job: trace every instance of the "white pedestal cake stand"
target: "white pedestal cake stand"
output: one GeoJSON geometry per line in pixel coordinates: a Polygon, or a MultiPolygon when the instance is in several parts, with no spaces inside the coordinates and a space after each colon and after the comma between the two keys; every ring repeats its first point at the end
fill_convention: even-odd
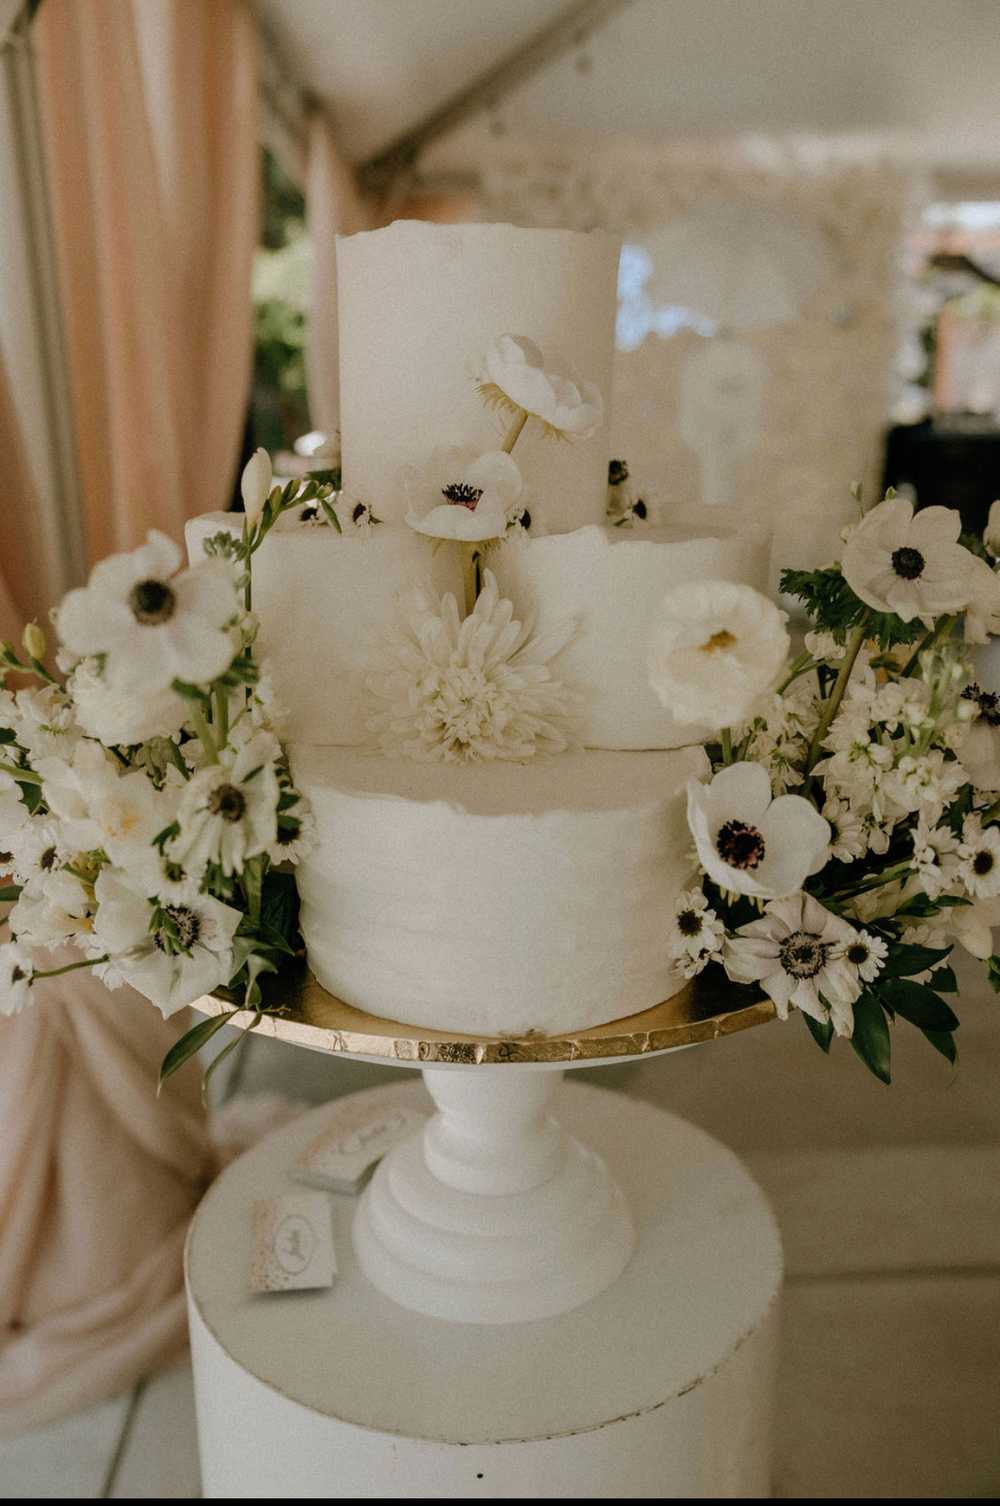
{"type": "MultiPolygon", "coordinates": [[[[697,1129],[657,1109],[599,1089],[562,1084],[563,1069],[610,1064],[713,1040],[772,1018],[766,1002],[737,1008],[694,988],[643,1014],[562,1039],[476,1040],[375,1019],[336,1001],[304,974],[280,982],[286,1013],[264,1018],[257,1030],[311,1049],[421,1069],[437,1113],[384,1159],[361,1199],[332,1198],[340,1273],[332,1291],[252,1298],[245,1294],[251,1200],[291,1188],[286,1171],[330,1111],[319,1109],[250,1151],[215,1184],[195,1219],[188,1251],[188,1287],[205,1493],[209,1496],[603,1496],[757,1495],[767,1493],[769,1381],[781,1261],[779,1237],[765,1201],[735,1157],[697,1129]]],[[[427,1101],[416,1084],[359,1094],[371,1105],[427,1101]]],[[[227,1005],[206,998],[198,1007],[216,1013],[227,1005]]]]}

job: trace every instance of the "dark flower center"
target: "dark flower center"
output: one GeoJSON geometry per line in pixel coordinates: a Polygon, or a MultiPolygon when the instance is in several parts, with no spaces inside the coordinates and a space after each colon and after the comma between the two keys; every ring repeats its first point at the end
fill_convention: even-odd
{"type": "Polygon", "coordinates": [[[779,960],[784,971],[791,976],[800,979],[810,979],[816,977],[825,965],[828,953],[828,946],[815,935],[801,931],[797,931],[788,936],[781,945],[779,951],[779,960]]]}
{"type": "Polygon", "coordinates": [[[983,690],[976,683],[970,683],[963,692],[963,698],[972,700],[977,704],[982,720],[992,727],[1000,726],[1000,697],[995,693],[983,690]]]}
{"type": "Polygon", "coordinates": [[[365,517],[369,510],[367,504],[363,502],[358,502],[354,507],[352,511],[352,520],[356,525],[365,517]]]}
{"type": "Polygon", "coordinates": [[[155,579],[148,579],[138,582],[133,588],[129,597],[129,605],[136,620],[143,625],[158,625],[167,621],[173,616],[176,605],[176,595],[168,583],[155,579]]]}
{"type": "Polygon", "coordinates": [[[55,847],[50,847],[43,852],[39,860],[40,866],[43,871],[50,871],[56,862],[57,854],[55,847]]]}
{"type": "Polygon", "coordinates": [[[213,791],[209,799],[208,808],[213,815],[217,815],[227,822],[234,823],[241,819],[246,809],[246,798],[240,789],[231,784],[222,784],[213,791]]]}
{"type": "Polygon", "coordinates": [[[765,855],[765,844],[761,833],[754,827],[738,820],[729,820],[721,827],[716,838],[717,850],[724,861],[733,867],[742,870],[752,870],[759,866],[765,855]]]}
{"type": "Polygon", "coordinates": [[[891,558],[891,563],[896,574],[904,580],[916,580],[923,572],[925,568],[925,560],[920,551],[908,546],[904,546],[893,551],[891,558]]]}
{"type": "Polygon", "coordinates": [[[635,516],[642,520],[646,520],[648,513],[647,503],[640,498],[634,504],[632,510],[635,516]]]}
{"type": "Polygon", "coordinates": [[[11,974],[11,982],[16,983],[29,978],[29,974],[23,971],[19,964],[15,964],[11,974]]]}
{"type": "Polygon", "coordinates": [[[626,461],[621,459],[611,459],[609,463],[608,481],[610,486],[618,486],[628,480],[629,472],[626,461]]]}
{"type": "MultiPolygon", "coordinates": [[[[169,906],[164,907],[164,913],[173,924],[176,932],[176,944],[181,949],[187,951],[198,941],[201,931],[201,920],[197,913],[185,906],[169,906]]],[[[157,933],[156,944],[162,951],[166,949],[161,936],[157,933]]]]}
{"type": "Polygon", "coordinates": [[[701,932],[702,926],[701,918],[697,911],[690,908],[679,913],[677,920],[678,928],[682,935],[690,937],[696,936],[701,932]]]}
{"type": "Polygon", "coordinates": [[[995,860],[991,851],[983,849],[976,852],[973,859],[973,868],[975,873],[979,876],[984,876],[990,873],[995,865],[995,860]]]}
{"type": "Polygon", "coordinates": [[[860,967],[869,960],[870,954],[869,948],[860,942],[855,942],[850,945],[846,954],[847,959],[852,965],[860,967]]]}
{"type": "Polygon", "coordinates": [[[0,871],[2,871],[2,867],[13,860],[13,853],[5,850],[0,853],[0,871]]]}
{"type": "Polygon", "coordinates": [[[315,504],[309,504],[302,508],[300,514],[300,521],[305,522],[309,522],[316,521],[319,516],[319,507],[315,504]]]}
{"type": "Polygon", "coordinates": [[[483,494],[483,489],[464,482],[458,482],[449,484],[442,489],[442,494],[450,504],[464,506],[470,511],[475,511],[477,505],[483,494]]]}

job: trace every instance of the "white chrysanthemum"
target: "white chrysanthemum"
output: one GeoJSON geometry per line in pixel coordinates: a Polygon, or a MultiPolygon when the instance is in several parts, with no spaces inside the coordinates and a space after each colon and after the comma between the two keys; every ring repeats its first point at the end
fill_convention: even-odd
{"type": "Polygon", "coordinates": [[[853,1032],[853,1004],[863,990],[859,970],[846,959],[846,951],[857,938],[853,928],[803,892],[770,902],[762,918],[743,926],[726,945],[724,962],[727,974],[734,982],[758,983],[775,1003],[779,1017],[785,1019],[792,1004],[821,1023],[832,1022],[836,1034],[850,1038],[853,1032]]]}
{"type": "Polygon", "coordinates": [[[162,906],[154,905],[120,870],[104,867],[95,882],[98,908],[94,924],[94,942],[112,959],[95,970],[110,988],[127,983],[152,1001],[166,1017],[229,981],[234,971],[233,940],[242,913],[192,886],[162,906]]]}
{"type": "Polygon", "coordinates": [[[471,448],[437,448],[424,466],[404,466],[401,477],[408,501],[407,524],[416,531],[432,537],[474,542],[503,537],[511,512],[522,494],[523,484],[519,469],[510,455],[500,450],[483,453],[471,448]]]}
{"type": "Polygon", "coordinates": [[[829,857],[830,826],[809,801],[798,795],[783,795],[774,800],[766,770],[758,763],[740,762],[721,769],[708,785],[692,778],[688,784],[688,821],[702,866],[712,881],[725,890],[761,898],[781,897],[799,889],[807,877],[819,870],[829,857]]]}
{"type": "Polygon", "coordinates": [[[277,811],[280,793],[276,763],[281,751],[276,738],[270,732],[262,731],[245,743],[223,749],[218,762],[205,766],[185,785],[176,814],[180,833],[169,843],[169,855],[193,875],[200,876],[209,864],[218,864],[227,875],[240,871],[248,860],[271,849],[277,839],[277,811]]]}
{"type": "Polygon", "coordinates": [[[19,942],[15,940],[0,944],[0,1016],[11,1016],[17,1014],[32,1002],[31,991],[33,972],[31,953],[19,942]]]}
{"type": "Polygon", "coordinates": [[[188,703],[168,687],[152,694],[136,695],[132,690],[123,690],[99,674],[95,659],[85,659],[77,664],[67,686],[73,698],[78,722],[85,733],[109,747],[136,745],[154,737],[169,737],[181,728],[188,714],[188,703]]]}
{"type": "Polygon", "coordinates": [[[549,433],[570,439],[588,439],[603,423],[603,400],[599,389],[591,382],[577,379],[560,360],[548,366],[540,348],[528,337],[508,334],[500,337],[486,352],[477,378],[481,395],[488,404],[515,414],[521,412],[539,418],[549,433]]]}
{"type": "Polygon", "coordinates": [[[789,637],[785,626],[786,616],[768,598],[750,586],[715,580],[684,583],[669,590],[661,601],[651,631],[647,660],[649,684],[676,721],[717,729],[747,721],[763,696],[774,688],[788,655],[789,637]]]}
{"type": "Polygon", "coordinates": [[[721,960],[722,948],[725,938],[725,926],[713,909],[709,907],[707,899],[700,889],[681,892],[675,903],[674,922],[670,945],[670,954],[680,965],[684,976],[690,978],[701,972],[709,962],[721,960]]]}
{"type": "Polygon", "coordinates": [[[375,710],[368,723],[384,750],[423,761],[524,760],[538,753],[560,752],[569,746],[568,719],[575,708],[575,697],[552,674],[548,663],[565,645],[573,631],[572,623],[557,625],[545,635],[533,636],[531,628],[515,619],[512,602],[501,598],[495,577],[486,570],[482,591],[470,616],[462,620],[454,596],[448,594],[437,604],[419,587],[400,603],[400,625],[387,636],[383,658],[367,681],[375,710]]]}
{"type": "Polygon", "coordinates": [[[843,551],[842,570],[849,586],[861,600],[878,611],[895,613],[907,623],[917,616],[929,625],[941,614],[962,611],[971,600],[975,584],[974,556],[957,542],[962,525],[958,511],[941,507],[928,507],[914,514],[913,503],[902,497],[892,497],[874,507],[853,531],[843,551]]]}
{"type": "Polygon", "coordinates": [[[178,573],[182,555],[176,544],[161,532],[151,530],[144,545],[132,552],[110,556],[94,567],[86,586],[67,593],[55,618],[62,643],[80,656],[105,654],[104,673],[110,684],[143,696],[159,694],[175,680],[205,684],[226,671],[236,652],[228,627],[238,611],[234,575],[227,562],[215,558],[178,573]]]}

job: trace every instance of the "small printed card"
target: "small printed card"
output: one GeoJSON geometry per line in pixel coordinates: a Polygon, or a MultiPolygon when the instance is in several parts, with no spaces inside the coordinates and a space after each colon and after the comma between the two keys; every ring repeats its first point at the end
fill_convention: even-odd
{"type": "Polygon", "coordinates": [[[390,1098],[375,1105],[362,1101],[369,1095],[352,1095],[333,1108],[325,1129],[299,1156],[289,1172],[294,1180],[329,1191],[351,1193],[359,1191],[380,1159],[400,1141],[415,1131],[428,1117],[426,1112],[390,1098]]]}
{"type": "Polygon", "coordinates": [[[253,1246],[250,1277],[251,1290],[258,1293],[331,1287],[336,1271],[336,1262],[332,1236],[332,1210],[327,1198],[319,1193],[299,1193],[255,1201],[253,1209],[253,1246]]]}

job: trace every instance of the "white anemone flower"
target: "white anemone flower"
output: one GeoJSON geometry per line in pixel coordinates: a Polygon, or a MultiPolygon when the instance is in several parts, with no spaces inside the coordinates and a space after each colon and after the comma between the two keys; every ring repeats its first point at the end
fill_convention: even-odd
{"type": "Polygon", "coordinates": [[[218,864],[227,875],[240,871],[248,860],[271,849],[277,840],[277,814],[280,792],[276,763],[281,748],[273,734],[262,730],[246,742],[223,750],[219,762],[204,766],[183,788],[177,814],[179,833],[168,845],[169,856],[181,863],[188,872],[200,878],[209,864],[218,864]]]}
{"type": "Polygon", "coordinates": [[[26,821],[17,825],[0,844],[4,849],[4,856],[0,863],[0,870],[9,871],[15,882],[23,886],[38,875],[60,868],[71,855],[71,849],[59,822],[47,814],[38,813],[32,816],[26,821]]]}
{"type": "Polygon", "coordinates": [[[569,746],[571,719],[577,699],[552,673],[548,664],[572,636],[574,623],[557,623],[546,633],[535,635],[530,626],[515,619],[513,603],[501,598],[495,577],[488,569],[473,612],[462,620],[453,594],[436,601],[419,586],[399,603],[399,625],[388,633],[380,660],[367,682],[374,709],[368,724],[385,751],[423,761],[525,760],[539,753],[561,752],[569,746]]]}
{"type": "Polygon", "coordinates": [[[964,821],[962,840],[957,852],[961,865],[959,872],[961,880],[967,892],[976,899],[991,899],[1000,896],[1000,827],[990,826],[984,829],[979,816],[970,816],[964,821]]]}
{"type": "Polygon", "coordinates": [[[725,926],[716,913],[709,905],[704,893],[698,888],[680,893],[675,903],[673,934],[670,945],[671,957],[678,962],[685,977],[695,977],[709,962],[721,960],[722,948],[725,938],[725,926]]]}
{"type": "Polygon", "coordinates": [[[161,906],[150,901],[121,870],[104,866],[96,880],[97,913],[94,925],[94,943],[111,958],[97,969],[98,975],[112,988],[125,982],[156,1004],[165,1018],[230,980],[234,970],[233,940],[242,912],[190,887],[161,906]]]}
{"type": "Polygon", "coordinates": [[[875,506],[854,529],[843,551],[842,572],[850,587],[861,600],[877,611],[894,613],[907,622],[919,616],[929,627],[938,615],[962,611],[972,599],[976,581],[975,556],[958,543],[961,521],[958,511],[934,506],[914,512],[912,502],[902,497],[892,497],[875,506]]]}
{"type": "Polygon", "coordinates": [[[470,448],[437,448],[423,467],[403,467],[402,480],[408,501],[407,524],[416,531],[431,537],[476,542],[502,537],[506,531],[511,512],[523,492],[523,482],[518,466],[509,454],[499,450],[482,453],[470,448]]]}
{"type": "Polygon", "coordinates": [[[798,795],[783,795],[773,800],[770,781],[763,766],[750,762],[740,762],[721,769],[708,785],[692,778],[688,783],[688,821],[702,866],[712,881],[724,890],[767,899],[787,896],[800,888],[807,877],[822,868],[829,857],[830,825],[808,800],[798,795]]]}
{"type": "Polygon", "coordinates": [[[786,617],[766,596],[747,585],[712,580],[687,582],[669,590],[661,601],[653,623],[647,656],[648,681],[657,696],[678,723],[695,723],[713,730],[746,722],[776,683],[787,658],[790,639],[785,625],[786,617]]]}
{"type": "Polygon", "coordinates": [[[188,703],[169,687],[150,694],[135,695],[134,691],[120,688],[102,677],[96,660],[87,658],[78,662],[67,685],[73,698],[78,723],[83,732],[108,747],[134,746],[155,737],[170,737],[182,727],[188,716],[188,703]]]}
{"type": "Polygon", "coordinates": [[[964,694],[978,707],[979,716],[968,728],[960,745],[960,761],[974,787],[989,792],[1000,792],[1000,698],[995,693],[981,690],[978,686],[971,685],[964,694]]]}
{"type": "Polygon", "coordinates": [[[733,982],[758,983],[774,1002],[780,1018],[786,1019],[792,1005],[821,1023],[832,1022],[835,1034],[849,1038],[853,1032],[853,1005],[863,989],[859,969],[847,960],[846,952],[856,940],[855,929],[807,895],[800,893],[770,902],[763,917],[742,927],[727,944],[723,964],[733,982]]]}
{"type": "Polygon", "coordinates": [[[487,404],[515,414],[522,412],[538,418],[550,434],[572,440],[590,438],[603,423],[604,407],[600,390],[591,382],[577,379],[563,362],[553,359],[550,365],[539,347],[526,336],[505,334],[501,336],[485,353],[481,369],[477,374],[480,393],[487,404]]]}
{"type": "Polygon", "coordinates": [[[993,933],[996,926],[1000,924],[1000,897],[976,900],[972,905],[950,907],[947,916],[948,933],[971,955],[982,962],[988,960],[994,953],[993,933]]]}
{"type": "Polygon", "coordinates": [[[33,976],[33,967],[31,954],[18,940],[0,944],[0,1016],[11,1016],[17,1014],[32,1002],[31,987],[33,976]]]}
{"type": "Polygon", "coordinates": [[[24,886],[16,903],[7,915],[12,935],[30,945],[54,947],[70,939],[88,936],[92,929],[94,905],[91,892],[77,876],[64,869],[53,869],[36,875],[24,886]]]}
{"type": "Polygon", "coordinates": [[[57,629],[64,645],[81,656],[105,655],[104,673],[110,684],[138,695],[153,695],[169,687],[175,679],[204,685],[226,671],[237,651],[227,627],[238,612],[233,572],[225,561],[214,558],[180,572],[181,553],[174,541],[152,529],[144,545],[132,552],[110,556],[93,568],[87,586],[68,592],[57,612],[57,629]]]}

